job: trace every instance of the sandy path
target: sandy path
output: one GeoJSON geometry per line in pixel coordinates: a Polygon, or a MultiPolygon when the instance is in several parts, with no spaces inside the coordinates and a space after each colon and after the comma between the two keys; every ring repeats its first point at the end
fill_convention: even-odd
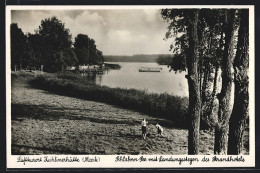
{"type": "MultiPolygon", "coordinates": [[[[32,88],[24,81],[20,79],[16,79],[12,81],[12,154],[187,154],[187,130],[171,128],[172,124],[166,120],[153,118],[141,113],[97,102],[84,100],[80,99],[53,94],[45,91],[32,88]],[[148,124],[148,130],[151,136],[145,140],[142,140],[140,123],[143,117],[147,118],[148,124]],[[165,137],[161,137],[156,134],[156,130],[154,125],[158,122],[168,126],[164,128],[165,132],[165,137]]],[[[201,141],[200,150],[201,154],[213,154],[213,137],[208,133],[201,132],[201,141]]]]}

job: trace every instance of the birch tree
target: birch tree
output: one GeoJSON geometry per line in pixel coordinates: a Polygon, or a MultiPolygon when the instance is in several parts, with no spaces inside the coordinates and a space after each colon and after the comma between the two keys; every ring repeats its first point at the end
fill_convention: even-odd
{"type": "Polygon", "coordinates": [[[249,80],[248,76],[249,60],[249,50],[248,52],[249,46],[249,12],[246,8],[240,11],[240,25],[238,33],[238,37],[237,50],[233,65],[235,70],[234,79],[235,90],[233,110],[231,116],[229,124],[229,129],[228,154],[236,155],[241,153],[243,145],[243,135],[245,127],[246,122],[248,118],[248,113],[249,97],[248,88],[249,80]]]}

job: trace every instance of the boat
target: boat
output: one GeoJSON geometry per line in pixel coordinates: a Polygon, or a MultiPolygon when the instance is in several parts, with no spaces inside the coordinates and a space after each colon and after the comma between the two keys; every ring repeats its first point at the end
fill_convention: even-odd
{"type": "Polygon", "coordinates": [[[139,72],[160,72],[162,69],[163,68],[155,67],[141,67],[139,70],[139,72]]]}

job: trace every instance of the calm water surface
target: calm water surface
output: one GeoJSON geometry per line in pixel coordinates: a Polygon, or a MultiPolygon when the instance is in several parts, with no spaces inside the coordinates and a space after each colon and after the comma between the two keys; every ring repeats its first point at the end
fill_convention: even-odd
{"type": "Polygon", "coordinates": [[[188,85],[187,80],[185,77],[186,72],[178,73],[172,72],[174,71],[169,72],[169,68],[164,65],[159,65],[156,63],[133,63],[128,62],[128,63],[123,62],[117,63],[121,66],[121,70],[111,70],[102,75],[96,75],[96,83],[102,86],[106,86],[114,88],[118,87],[130,89],[130,88],[146,90],[149,92],[160,93],[167,93],[172,95],[183,96],[188,96],[188,85]],[[161,72],[139,72],[140,67],[157,67],[162,68],[161,72]]]}

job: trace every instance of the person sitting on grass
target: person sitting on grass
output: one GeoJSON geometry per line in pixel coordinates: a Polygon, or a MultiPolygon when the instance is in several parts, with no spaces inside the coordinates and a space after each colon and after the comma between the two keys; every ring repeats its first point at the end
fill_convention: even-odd
{"type": "Polygon", "coordinates": [[[159,135],[163,136],[163,128],[158,124],[156,124],[157,131],[159,135]]]}
{"type": "Polygon", "coordinates": [[[147,122],[145,118],[144,118],[142,122],[141,121],[142,131],[142,138],[145,139],[146,139],[146,128],[147,122]]]}

